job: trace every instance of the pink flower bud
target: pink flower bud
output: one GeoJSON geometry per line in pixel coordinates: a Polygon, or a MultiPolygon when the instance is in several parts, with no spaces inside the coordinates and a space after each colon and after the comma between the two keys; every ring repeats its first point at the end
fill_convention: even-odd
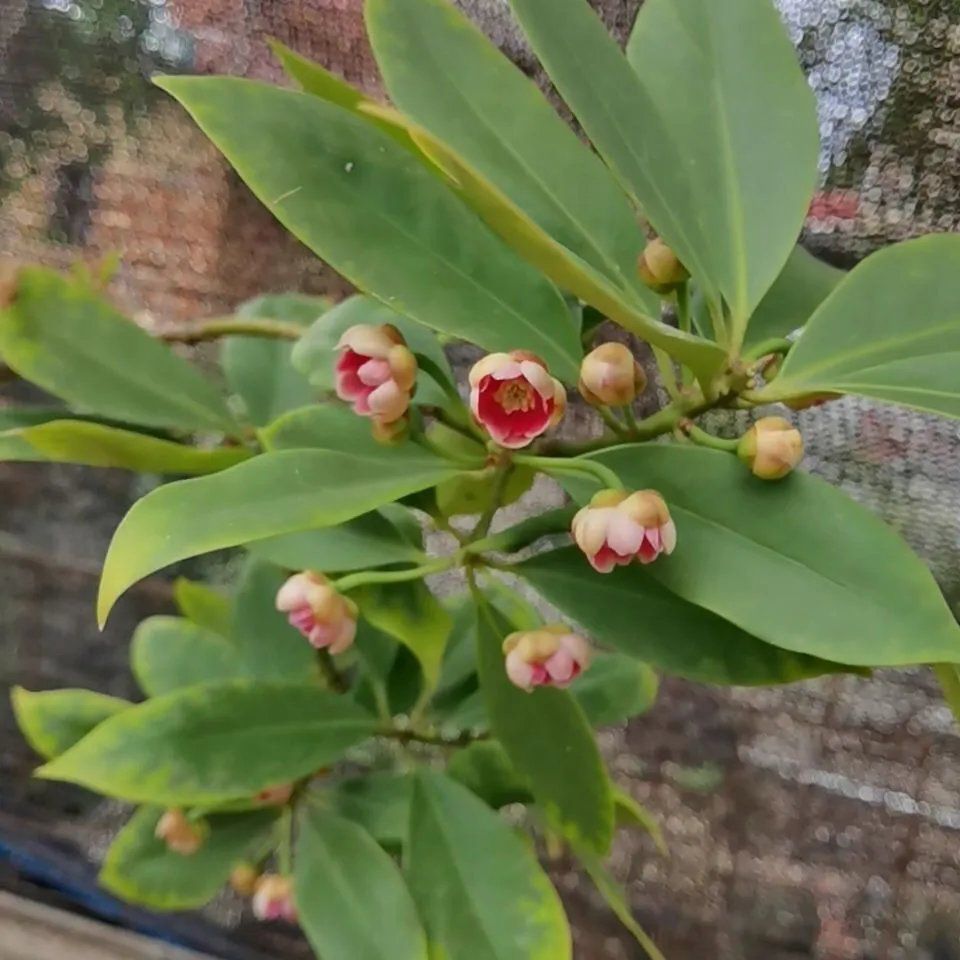
{"type": "Polygon", "coordinates": [[[291,878],[274,874],[265,874],[257,881],[252,900],[253,915],[258,919],[264,921],[284,920],[294,924],[297,920],[297,913],[293,898],[293,887],[291,878]]]}
{"type": "Polygon", "coordinates": [[[336,392],[341,399],[351,403],[356,414],[369,417],[382,424],[389,424],[401,419],[409,407],[417,373],[417,360],[408,348],[401,333],[390,324],[380,326],[356,325],[345,331],[337,344],[337,349],[342,351],[336,366],[336,392]]]}
{"type": "Polygon", "coordinates": [[[804,449],[802,435],[789,421],[780,417],[765,417],[758,420],[741,439],[737,448],[737,453],[741,460],[750,467],[755,476],[765,480],[781,479],[791,472],[802,460],[804,449]]]}
{"type": "Polygon", "coordinates": [[[328,648],[331,654],[339,654],[348,648],[355,639],[358,610],[353,602],[336,591],[322,574],[309,571],[304,571],[289,578],[279,590],[276,599],[277,610],[288,614],[288,620],[315,648],[328,648]]]}
{"type": "Polygon", "coordinates": [[[675,548],[677,536],[675,527],[666,504],[660,495],[651,489],[628,494],[624,491],[604,490],[595,495],[588,506],[580,510],[574,518],[572,528],[574,540],[597,572],[608,573],[616,566],[626,565],[636,560],[643,564],[649,564],[662,553],[671,554],[675,548]]]}
{"type": "Polygon", "coordinates": [[[549,374],[543,362],[533,354],[523,351],[489,354],[473,366],[468,377],[471,388],[470,405],[474,417],[500,446],[516,449],[523,447],[562,419],[566,406],[566,393],[563,385],[549,374]]]}
{"type": "Polygon", "coordinates": [[[638,270],[641,281],[657,293],[669,293],[686,280],[690,275],[672,249],[659,238],[655,238],[647,244],[639,260],[638,270]]]}
{"type": "Polygon", "coordinates": [[[620,406],[629,405],[646,386],[646,376],[629,349],[621,343],[609,342],[600,345],[585,357],[582,363],[578,390],[587,402],[595,406],[605,405],[620,406]]]}
{"type": "Polygon", "coordinates": [[[189,856],[197,852],[203,844],[203,832],[188,819],[180,809],[169,809],[158,820],[155,830],[155,836],[164,842],[169,850],[180,855],[189,856]]]}
{"type": "Polygon", "coordinates": [[[539,686],[567,687],[589,664],[591,654],[589,643],[562,624],[551,624],[536,630],[511,633],[504,641],[503,650],[506,655],[505,668],[509,679],[518,687],[528,692],[539,686]]]}

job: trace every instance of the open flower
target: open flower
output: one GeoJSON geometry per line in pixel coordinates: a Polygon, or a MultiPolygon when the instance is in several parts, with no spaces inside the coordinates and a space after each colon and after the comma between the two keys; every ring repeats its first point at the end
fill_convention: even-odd
{"type": "Polygon", "coordinates": [[[804,449],[802,435],[790,422],[782,417],[761,417],[742,437],[737,448],[737,454],[756,476],[765,480],[781,479],[791,472],[802,460],[804,449]]]}
{"type": "Polygon", "coordinates": [[[367,416],[382,424],[394,423],[405,415],[409,407],[417,373],[417,360],[408,348],[402,335],[392,324],[379,325],[355,325],[344,332],[337,345],[337,349],[342,351],[336,365],[336,392],[341,399],[353,404],[354,411],[363,416],[367,416]]]}
{"type": "Polygon", "coordinates": [[[503,642],[503,650],[506,656],[505,665],[506,673],[513,684],[528,692],[538,686],[548,686],[567,687],[589,664],[591,653],[589,643],[562,624],[549,624],[537,630],[516,632],[509,635],[503,642]]]}
{"type": "Polygon", "coordinates": [[[616,566],[628,564],[636,560],[643,564],[649,564],[662,553],[671,554],[675,548],[677,536],[667,505],[659,494],[651,490],[640,491],[630,494],[624,491],[605,490],[596,494],[587,506],[580,510],[574,518],[572,528],[574,540],[597,572],[608,573],[616,566]]]}
{"type": "Polygon", "coordinates": [[[358,609],[352,601],[338,593],[323,575],[312,571],[304,571],[290,577],[279,590],[276,599],[276,610],[287,613],[289,622],[315,647],[329,649],[331,654],[339,654],[348,648],[355,638],[358,609]]]}
{"type": "Polygon", "coordinates": [[[580,393],[589,404],[596,406],[604,405],[619,406],[629,405],[646,386],[646,377],[629,348],[617,341],[602,344],[589,353],[582,362],[578,387],[580,393]]]}
{"type": "Polygon", "coordinates": [[[297,921],[297,913],[293,898],[293,886],[291,878],[275,874],[263,874],[257,882],[252,899],[252,907],[254,915],[257,919],[265,921],[283,920],[293,923],[297,921]]]}
{"type": "Polygon", "coordinates": [[[471,410],[476,420],[499,445],[510,448],[522,448],[562,419],[566,405],[566,394],[563,385],[549,374],[543,361],[530,352],[519,351],[489,354],[474,365],[469,374],[471,410]]]}
{"type": "Polygon", "coordinates": [[[169,809],[158,820],[155,830],[155,836],[164,842],[169,850],[183,856],[189,856],[197,852],[203,844],[203,831],[192,823],[180,809],[169,809]]]}

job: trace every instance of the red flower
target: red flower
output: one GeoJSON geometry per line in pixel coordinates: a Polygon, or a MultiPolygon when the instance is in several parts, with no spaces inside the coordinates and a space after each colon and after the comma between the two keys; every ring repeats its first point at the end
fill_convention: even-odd
{"type": "Polygon", "coordinates": [[[469,376],[471,389],[470,406],[475,419],[499,445],[510,448],[522,448],[562,419],[566,405],[566,395],[563,385],[549,374],[543,362],[533,354],[523,351],[513,351],[509,353],[495,353],[482,358],[471,370],[469,376]]]}
{"type": "Polygon", "coordinates": [[[355,413],[373,418],[378,424],[389,424],[400,420],[406,413],[410,403],[417,372],[416,358],[407,347],[402,334],[392,325],[356,325],[344,332],[336,347],[342,351],[336,366],[336,391],[340,399],[352,403],[355,413]]]}

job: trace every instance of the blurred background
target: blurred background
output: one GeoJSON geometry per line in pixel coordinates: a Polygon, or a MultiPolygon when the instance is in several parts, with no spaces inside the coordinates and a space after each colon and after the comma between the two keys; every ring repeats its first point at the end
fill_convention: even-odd
{"type": "MultiPolygon", "coordinates": [[[[623,836],[615,854],[616,873],[628,882],[634,909],[671,960],[702,958],[872,960],[958,960],[960,956],[960,733],[927,670],[834,678],[774,690],[717,689],[666,679],[656,708],[630,725],[601,735],[618,782],[660,816],[672,854],[664,860],[643,836],[623,836]]],[[[0,254],[61,267],[118,253],[121,260],[110,294],[147,325],[223,314],[257,293],[295,290],[344,296],[349,288],[272,220],[179,109],[148,83],[152,72],[225,73],[282,81],[264,41],[271,35],[371,92],[378,92],[378,75],[364,36],[362,0],[0,0],[0,254]]],[[[776,0],[820,101],[822,183],[810,210],[803,242],[821,257],[845,268],[886,243],[930,232],[956,231],[960,222],[960,2],[956,0],[776,0]]],[[[125,646],[137,620],[170,607],[166,581],[154,578],[130,593],[103,635],[94,627],[93,602],[98,568],[111,532],[142,483],[126,473],[0,462],[0,666],[4,683],[35,689],[81,686],[134,697],[125,646]]],[[[294,938],[244,922],[237,904],[225,899],[203,917],[156,918],[121,907],[95,891],[93,866],[124,812],[77,789],[28,779],[36,759],[19,736],[5,701],[0,704],[0,887],[107,919],[224,957],[299,956],[294,938]]],[[[846,399],[799,415],[810,441],[808,465],[886,517],[929,562],[956,612],[960,605],[960,425],[918,414],[846,399]]],[[[643,955],[577,876],[560,863],[554,871],[575,923],[578,960],[625,960],[643,955]]],[[[547,86],[501,0],[459,0],[463,7],[523,70],[547,86]]],[[[638,0],[592,0],[613,31],[624,39],[639,7],[638,0]]],[[[0,367],[0,403],[33,398],[0,367]]]]}

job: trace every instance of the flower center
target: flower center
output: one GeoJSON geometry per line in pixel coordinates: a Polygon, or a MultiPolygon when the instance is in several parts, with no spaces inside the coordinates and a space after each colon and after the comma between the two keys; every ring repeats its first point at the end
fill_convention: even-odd
{"type": "Polygon", "coordinates": [[[519,411],[525,412],[533,408],[535,403],[533,387],[525,380],[521,379],[504,381],[494,394],[494,399],[505,412],[512,413],[519,411]]]}

